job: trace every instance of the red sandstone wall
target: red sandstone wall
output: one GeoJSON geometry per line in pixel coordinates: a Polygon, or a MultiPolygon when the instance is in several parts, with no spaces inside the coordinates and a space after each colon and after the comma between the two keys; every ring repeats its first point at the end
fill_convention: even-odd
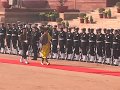
{"type": "MultiPolygon", "coordinates": [[[[82,10],[86,10],[84,11],[88,10],[92,10],[100,7],[106,7],[106,0],[76,0],[76,2],[75,4],[75,0],[68,0],[65,4],[65,5],[69,6],[69,9],[74,9],[74,8],[82,10]]],[[[48,7],[55,9],[55,7],[59,5],[58,0],[23,0],[23,6],[32,7],[30,8],[34,7],[39,8],[37,7],[46,8],[50,8],[48,7]]]]}
{"type": "Polygon", "coordinates": [[[0,8],[2,8],[1,0],[0,1],[0,8]]]}
{"type": "MultiPolygon", "coordinates": [[[[75,0],[68,0],[65,4],[65,5],[69,6],[69,9],[76,9],[74,8],[79,9],[83,11],[91,10],[101,7],[106,7],[106,1],[108,0],[76,0],[76,2],[77,3],[74,2],[75,0]]],[[[23,1],[23,5],[24,7],[33,8],[50,8],[55,9],[57,5],[58,6],[59,5],[58,0],[21,0],[23,1]]],[[[0,6],[1,8],[1,4],[0,2],[0,6]]]]}

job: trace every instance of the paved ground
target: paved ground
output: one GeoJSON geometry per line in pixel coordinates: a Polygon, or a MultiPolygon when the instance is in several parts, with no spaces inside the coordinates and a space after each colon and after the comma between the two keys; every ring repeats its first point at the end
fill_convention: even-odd
{"type": "MultiPolygon", "coordinates": [[[[89,90],[120,90],[120,86],[119,85],[120,81],[120,77],[104,75],[91,74],[87,73],[78,72],[68,71],[53,69],[44,68],[40,67],[36,67],[24,66],[20,65],[6,64],[0,63],[0,90],[89,90]]],[[[53,64],[68,65],[76,66],[87,67],[91,68],[107,70],[116,71],[120,71],[120,67],[111,66],[96,64],[87,63],[72,61],[65,61],[55,60],[51,60],[49,61],[53,64]]],[[[17,60],[19,59],[19,56],[8,55],[4,55],[0,54],[0,58],[5,58],[17,60]]],[[[38,63],[41,61],[35,61],[38,63]]],[[[33,60],[32,62],[34,62],[33,60]]]]}

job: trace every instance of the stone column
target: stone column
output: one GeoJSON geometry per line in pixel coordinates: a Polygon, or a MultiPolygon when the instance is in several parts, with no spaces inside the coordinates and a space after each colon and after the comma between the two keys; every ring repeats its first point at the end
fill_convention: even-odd
{"type": "Polygon", "coordinates": [[[74,9],[76,9],[76,0],[74,0],[74,9]]]}

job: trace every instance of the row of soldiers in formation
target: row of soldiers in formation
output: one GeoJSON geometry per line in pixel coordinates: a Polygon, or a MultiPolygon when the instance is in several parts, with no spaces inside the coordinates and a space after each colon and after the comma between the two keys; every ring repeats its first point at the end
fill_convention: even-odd
{"type": "Polygon", "coordinates": [[[29,50],[29,55],[33,53],[33,60],[37,60],[38,56],[39,48],[41,48],[41,46],[40,41],[39,43],[40,38],[44,32],[44,29],[48,29],[48,31],[52,38],[51,45],[51,50],[49,58],[60,59],[73,60],[77,60],[91,62],[104,63],[106,64],[119,65],[120,49],[120,31],[119,29],[115,30],[113,29],[100,29],[102,28],[96,29],[96,33],[94,33],[94,29],[90,28],[89,29],[83,28],[81,29],[81,33],[79,33],[80,29],[78,28],[69,28],[71,27],[63,28],[58,28],[55,24],[55,26],[50,25],[44,26],[46,25],[40,25],[39,28],[37,24],[36,23],[33,27],[32,24],[10,24],[10,23],[6,25],[3,23],[1,23],[0,30],[0,49],[1,53],[22,54],[22,48],[20,36],[22,35],[24,29],[26,32],[27,40],[29,45],[28,52],[29,50]],[[102,30],[105,32],[103,33],[102,34],[102,30]],[[73,32],[71,31],[74,30],[73,32]]]}

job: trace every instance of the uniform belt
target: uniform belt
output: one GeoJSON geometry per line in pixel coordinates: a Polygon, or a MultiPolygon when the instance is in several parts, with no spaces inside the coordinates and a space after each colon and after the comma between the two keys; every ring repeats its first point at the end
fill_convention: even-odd
{"type": "Polygon", "coordinates": [[[56,39],[51,39],[54,40],[58,40],[56,39]]]}
{"type": "Polygon", "coordinates": [[[82,42],[86,42],[88,41],[82,40],[80,41],[82,42]]]}
{"type": "Polygon", "coordinates": [[[117,42],[113,42],[113,44],[119,44],[117,42]]]}
{"type": "Polygon", "coordinates": [[[25,40],[23,41],[26,43],[29,41],[25,40]]]}
{"type": "Polygon", "coordinates": [[[89,40],[89,42],[94,42],[96,41],[89,40]]]}
{"type": "Polygon", "coordinates": [[[96,41],[97,43],[101,43],[103,41],[96,41]]]}
{"type": "Polygon", "coordinates": [[[74,42],[80,41],[78,40],[74,40],[74,42]]]}
{"type": "Polygon", "coordinates": [[[67,39],[67,41],[71,41],[71,39],[67,39]]]}
{"type": "Polygon", "coordinates": [[[12,34],[12,36],[17,36],[14,34],[12,34]]]}
{"type": "Polygon", "coordinates": [[[65,40],[62,38],[58,39],[61,40],[65,40]]]}
{"type": "Polygon", "coordinates": [[[107,43],[112,43],[110,42],[104,42],[107,43]]]}
{"type": "Polygon", "coordinates": [[[12,34],[7,34],[7,36],[10,36],[12,34]]]}
{"type": "Polygon", "coordinates": [[[0,35],[4,35],[4,33],[0,33],[0,35]]]}

